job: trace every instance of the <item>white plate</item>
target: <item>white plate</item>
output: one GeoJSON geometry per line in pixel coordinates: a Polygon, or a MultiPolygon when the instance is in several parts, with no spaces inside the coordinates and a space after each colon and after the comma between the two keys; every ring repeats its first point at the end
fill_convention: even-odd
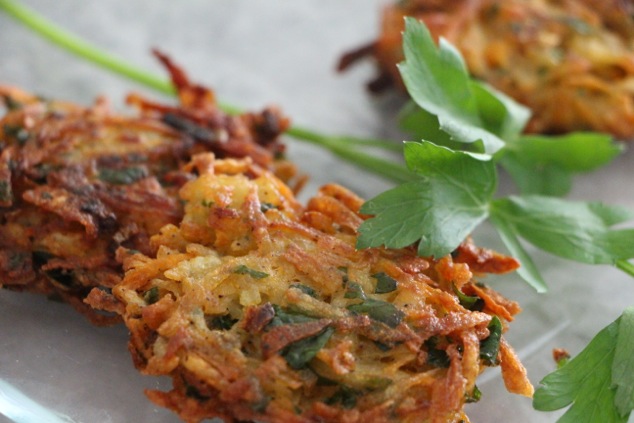
{"type": "MultiPolygon", "coordinates": [[[[245,108],[258,109],[272,103],[281,106],[296,124],[327,133],[396,138],[393,99],[374,99],[364,91],[363,84],[374,74],[371,64],[364,64],[341,76],[334,73],[335,62],[342,52],[372,39],[376,33],[381,0],[309,0],[302,1],[192,0],[187,2],[127,0],[91,2],[31,0],[25,2],[75,32],[140,66],[160,74],[162,70],[149,53],[150,47],[159,47],[187,69],[191,77],[216,89],[219,98],[245,108]]],[[[1,291],[0,296],[0,413],[22,422],[54,421],[49,412],[65,422],[175,422],[179,420],[170,412],[154,407],[142,394],[143,387],[167,386],[166,382],[142,376],[134,370],[126,348],[127,336],[124,327],[94,328],[67,306],[32,295],[1,291]]],[[[625,307],[634,303],[631,278],[609,267],[588,267],[537,254],[537,260],[552,290],[546,295],[536,295],[513,275],[490,282],[510,298],[520,301],[525,311],[515,320],[508,337],[529,369],[529,376],[535,384],[554,367],[550,350],[561,346],[576,354],[598,330],[616,318],[625,307]]],[[[89,104],[98,95],[107,94],[116,109],[124,110],[123,97],[132,90],[155,94],[87,64],[58,50],[0,14],[0,83],[16,85],[43,95],[89,104]]],[[[386,182],[363,173],[316,148],[289,140],[290,156],[313,178],[302,196],[309,197],[320,184],[333,181],[344,184],[367,198],[391,186],[386,182]]],[[[483,374],[478,384],[484,395],[481,402],[466,409],[474,423],[509,421],[520,423],[554,422],[559,414],[534,412],[530,400],[506,393],[496,370],[483,374]]],[[[634,207],[633,154],[627,154],[608,169],[579,179],[573,197],[604,200],[634,207]]],[[[502,248],[491,228],[483,227],[475,236],[480,245],[502,248]]]]}

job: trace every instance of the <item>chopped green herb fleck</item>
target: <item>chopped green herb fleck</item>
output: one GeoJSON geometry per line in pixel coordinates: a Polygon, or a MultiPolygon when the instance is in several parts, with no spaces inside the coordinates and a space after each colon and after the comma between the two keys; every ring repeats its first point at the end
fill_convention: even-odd
{"type": "Polygon", "coordinates": [[[279,326],[287,324],[293,324],[311,322],[317,319],[301,313],[296,313],[285,310],[280,307],[276,305],[272,305],[275,311],[275,317],[271,321],[267,327],[272,327],[279,326]]]}
{"type": "Polygon", "coordinates": [[[0,202],[12,202],[13,199],[12,188],[9,182],[7,181],[0,181],[0,202]]]}
{"type": "Polygon", "coordinates": [[[377,285],[376,283],[375,293],[380,294],[392,292],[397,289],[397,281],[385,273],[384,272],[380,272],[373,275],[372,276],[377,279],[377,285]]]}
{"type": "Polygon", "coordinates": [[[350,305],[346,308],[354,313],[365,314],[367,315],[372,319],[383,323],[393,328],[399,325],[405,316],[405,314],[395,306],[393,304],[383,301],[372,299],[371,298],[363,301],[362,303],[350,305]]]}
{"type": "Polygon", "coordinates": [[[364,300],[367,298],[365,293],[361,285],[355,282],[349,282],[347,285],[345,295],[344,293],[344,298],[351,299],[359,299],[364,300]]]}
{"type": "Polygon", "coordinates": [[[467,393],[465,401],[468,403],[474,403],[478,402],[481,398],[482,394],[478,387],[475,384],[473,390],[471,393],[467,393]]]}
{"type": "Polygon", "coordinates": [[[304,293],[314,298],[317,298],[317,294],[315,290],[307,285],[297,283],[295,284],[291,284],[290,287],[298,289],[304,293]]]}
{"type": "Polygon", "coordinates": [[[22,146],[29,138],[30,134],[26,129],[21,126],[17,125],[12,125],[5,124],[3,127],[3,132],[8,136],[14,138],[22,146]]]}
{"type": "Polygon", "coordinates": [[[99,170],[99,174],[98,176],[101,181],[116,185],[128,185],[146,177],[147,177],[147,170],[143,167],[132,166],[127,168],[117,169],[104,168],[99,170]]]}
{"type": "Polygon", "coordinates": [[[450,363],[450,359],[445,350],[436,347],[438,346],[439,340],[437,337],[432,337],[425,341],[425,346],[427,349],[428,354],[427,359],[427,364],[436,367],[441,368],[445,368],[449,367],[450,363]]]}
{"type": "Polygon", "coordinates": [[[20,109],[23,107],[23,104],[14,98],[8,95],[3,95],[2,98],[3,101],[9,111],[12,111],[20,109]]]}
{"type": "MultiPolygon", "coordinates": [[[[281,354],[292,368],[297,370],[303,368],[312,360],[319,350],[323,348],[334,332],[334,328],[327,327],[322,331],[315,335],[292,343],[285,348],[281,354]]],[[[294,313],[284,309],[274,304],[275,316],[267,326],[267,329],[290,324],[298,324],[312,322],[318,319],[299,313],[294,313]]]]}
{"type": "Polygon", "coordinates": [[[262,202],[260,206],[260,209],[262,213],[266,213],[269,210],[278,208],[277,206],[271,203],[266,202],[262,202]]]}
{"type": "Polygon", "coordinates": [[[465,294],[460,290],[452,282],[452,287],[453,291],[458,298],[461,305],[465,308],[469,310],[478,310],[478,311],[482,309],[484,305],[484,301],[480,298],[476,296],[470,296],[465,294]]]}
{"type": "Polygon", "coordinates": [[[499,351],[500,341],[502,333],[502,324],[498,317],[494,316],[487,327],[488,327],[490,333],[489,336],[480,343],[480,358],[484,360],[487,365],[493,366],[498,364],[497,356],[499,351]]]}
{"type": "Polygon", "coordinates": [[[238,265],[234,270],[233,272],[237,274],[246,274],[250,276],[255,279],[262,279],[268,277],[269,275],[268,273],[256,270],[250,268],[245,265],[238,265]]]}
{"type": "Polygon", "coordinates": [[[344,285],[349,281],[348,274],[348,268],[344,266],[340,267],[338,267],[338,269],[342,274],[342,278],[344,285]]]}
{"type": "Polygon", "coordinates": [[[232,328],[234,324],[238,321],[238,319],[232,318],[230,314],[214,316],[206,316],[206,322],[209,329],[214,330],[228,330],[232,328]]]}
{"type": "Polygon", "coordinates": [[[363,393],[358,390],[342,385],[331,397],[327,398],[324,402],[329,405],[335,405],[340,404],[342,408],[346,409],[350,409],[355,407],[357,403],[357,397],[363,393]]]}
{"type": "Polygon", "coordinates": [[[300,340],[289,345],[284,351],[282,355],[286,360],[290,367],[297,370],[305,367],[326,344],[334,332],[334,328],[330,327],[327,327],[320,333],[314,336],[300,340]]]}
{"type": "Polygon", "coordinates": [[[159,288],[155,286],[145,292],[144,297],[145,302],[149,305],[156,303],[159,299],[159,288]]]}

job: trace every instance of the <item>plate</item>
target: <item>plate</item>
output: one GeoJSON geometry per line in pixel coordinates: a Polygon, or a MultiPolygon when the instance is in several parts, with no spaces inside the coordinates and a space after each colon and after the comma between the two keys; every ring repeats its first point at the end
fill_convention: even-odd
{"type": "MultiPolygon", "coordinates": [[[[163,71],[149,52],[156,46],[185,68],[192,79],[214,88],[220,100],[254,111],[271,104],[279,105],[295,124],[325,133],[401,139],[395,125],[398,100],[390,97],[374,98],[365,93],[364,84],[374,74],[371,63],[362,64],[343,75],[334,72],[336,61],[342,53],[375,37],[382,0],[323,0],[250,2],[246,0],[219,1],[193,0],[187,2],[126,0],[90,2],[30,0],[24,2],[58,23],[136,65],[160,75],[163,71]]],[[[167,381],[143,376],[134,371],[126,346],[127,334],[124,327],[95,328],[67,306],[34,295],[0,291],[0,330],[3,338],[0,359],[0,412],[7,421],[32,422],[108,422],[151,421],[157,423],[178,422],[171,412],[154,407],[143,395],[143,388],[169,387],[167,381]]],[[[575,354],[600,330],[634,302],[631,279],[613,268],[580,265],[535,253],[535,258],[551,288],[548,294],[538,295],[512,275],[486,280],[508,297],[520,302],[525,311],[516,318],[507,337],[522,359],[534,384],[555,367],[550,352],[560,346],[575,354]]],[[[123,101],[126,93],[138,90],[155,99],[160,96],[64,53],[1,14],[2,41],[0,45],[0,83],[15,85],[42,95],[89,104],[99,95],[107,95],[116,111],[128,112],[123,101]]],[[[323,182],[338,182],[368,199],[391,185],[337,160],[318,148],[289,139],[289,155],[311,178],[301,197],[306,200],[323,182]]],[[[554,423],[561,413],[541,413],[532,409],[531,400],[506,393],[497,370],[487,370],[478,381],[484,399],[466,408],[472,422],[554,423]]],[[[607,169],[579,178],[572,194],[573,198],[603,200],[634,208],[634,184],[630,184],[634,156],[628,152],[607,169]]],[[[492,229],[484,225],[474,236],[479,245],[505,250],[492,229]]]]}

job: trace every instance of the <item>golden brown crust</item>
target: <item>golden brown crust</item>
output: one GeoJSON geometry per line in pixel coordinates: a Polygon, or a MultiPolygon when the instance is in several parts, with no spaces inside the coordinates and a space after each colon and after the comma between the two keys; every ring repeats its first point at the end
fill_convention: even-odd
{"type": "MultiPolygon", "coordinates": [[[[304,209],[296,202],[290,189],[268,172],[250,172],[250,161],[225,161],[196,156],[200,176],[183,187],[179,193],[186,206],[181,226],[167,225],[151,241],[157,252],[153,257],[120,250],[126,272],[124,280],[112,290],[125,307],[124,319],[131,333],[130,348],[138,368],[146,374],[171,376],[174,385],[170,392],[148,391],[151,400],[176,412],[184,421],[197,422],[214,416],[230,421],[295,422],[343,421],[348,422],[467,422],[462,407],[473,392],[477,375],[490,363],[480,353],[492,335],[492,314],[499,314],[504,326],[520,308],[485,287],[477,287],[468,264],[455,261],[449,256],[437,259],[417,257],[415,248],[356,250],[357,229],[365,217],[358,214],[362,199],[338,185],[325,185],[304,209]],[[483,294],[477,309],[461,305],[454,289],[483,294]]],[[[503,342],[504,349],[491,359],[500,361],[511,390],[528,396],[530,384],[512,350],[503,342]]],[[[468,241],[460,248],[466,261],[474,261],[479,271],[511,271],[511,259],[474,247],[468,241]]]]}
{"type": "Polygon", "coordinates": [[[413,16],[425,22],[435,38],[444,37],[460,50],[472,75],[487,82],[532,109],[533,116],[527,128],[527,132],[558,133],[585,130],[608,132],[620,139],[629,140],[634,137],[634,49],[634,3],[628,0],[514,0],[510,1],[488,0],[410,0],[397,2],[384,10],[379,38],[361,51],[353,52],[343,58],[341,66],[345,68],[368,53],[375,57],[381,73],[370,86],[380,90],[394,84],[403,88],[396,66],[402,59],[401,36],[405,16],[413,16]]]}
{"type": "Polygon", "coordinates": [[[200,152],[212,152],[219,157],[252,158],[254,173],[259,168],[281,169],[285,178],[294,178],[295,167],[278,158],[285,150],[278,137],[289,125],[288,119],[272,108],[260,112],[231,117],[220,110],[211,91],[190,82],[182,70],[163,55],[157,53],[170,72],[180,97],[180,105],[172,106],[153,103],[137,95],[129,98],[140,112],[135,116],[113,115],[104,99],[99,99],[93,107],[84,108],[68,103],[44,100],[15,88],[0,86],[0,97],[5,103],[6,113],[0,120],[0,286],[11,289],[38,292],[70,302],[99,325],[118,319],[116,315],[105,316],[83,303],[100,304],[111,312],[116,309],[109,291],[121,279],[123,271],[114,254],[119,246],[152,254],[149,238],[167,224],[179,223],[184,212],[177,196],[178,188],[196,176],[188,164],[193,155],[200,152]],[[101,290],[88,298],[93,287],[101,290]]]}

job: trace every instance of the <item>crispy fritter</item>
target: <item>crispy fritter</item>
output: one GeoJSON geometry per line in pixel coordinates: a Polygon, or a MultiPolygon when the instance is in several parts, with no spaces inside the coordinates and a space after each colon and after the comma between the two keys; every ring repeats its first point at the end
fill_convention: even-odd
{"type": "Polygon", "coordinates": [[[118,250],[126,271],[124,280],[112,292],[125,305],[124,320],[131,333],[130,347],[137,367],[145,374],[171,376],[174,388],[168,392],[148,391],[153,402],[173,410],[188,423],[216,416],[231,421],[285,422],[467,422],[462,405],[479,397],[475,379],[485,367],[499,364],[508,390],[530,396],[533,391],[521,363],[500,334],[521,308],[474,279],[474,273],[504,273],[518,268],[516,260],[474,246],[468,239],[453,254],[437,259],[417,257],[415,247],[400,249],[356,249],[357,229],[366,217],[358,213],[363,200],[339,185],[327,185],[302,208],[288,187],[268,171],[262,171],[249,160],[216,160],[210,155],[198,155],[193,162],[200,176],[180,189],[180,198],[185,204],[185,217],[179,226],[168,224],[150,242],[157,255],[149,256],[122,249],[118,250]]]}
{"type": "Polygon", "coordinates": [[[592,130],[610,133],[619,139],[630,140],[634,135],[634,2],[627,0],[405,0],[384,9],[379,38],[373,43],[344,56],[339,65],[343,69],[366,55],[374,56],[380,68],[379,76],[369,85],[372,90],[379,91],[393,84],[403,88],[396,66],[403,58],[401,39],[405,16],[412,16],[424,21],[435,38],[444,37],[460,50],[472,75],[487,82],[532,109],[534,114],[527,128],[528,132],[557,134],[579,130],[592,130]]]}
{"type": "Polygon", "coordinates": [[[289,126],[289,121],[273,108],[260,113],[229,116],[220,110],[210,90],[190,83],[185,74],[166,57],[157,53],[170,72],[180,98],[179,107],[152,103],[137,95],[131,95],[128,101],[139,109],[138,116],[126,117],[112,114],[102,98],[90,109],[67,103],[44,100],[9,87],[0,87],[0,94],[8,110],[0,122],[0,285],[8,289],[39,292],[71,303],[97,323],[107,323],[119,316],[107,316],[95,312],[83,302],[93,288],[100,288],[93,295],[107,297],[111,288],[120,281],[123,271],[114,254],[118,247],[126,247],[150,254],[149,238],[166,224],[180,222],[184,210],[177,197],[178,189],[195,175],[182,167],[197,153],[211,151],[219,157],[249,157],[261,167],[278,170],[286,179],[294,176],[294,166],[276,158],[284,152],[278,136],[289,126]]]}

